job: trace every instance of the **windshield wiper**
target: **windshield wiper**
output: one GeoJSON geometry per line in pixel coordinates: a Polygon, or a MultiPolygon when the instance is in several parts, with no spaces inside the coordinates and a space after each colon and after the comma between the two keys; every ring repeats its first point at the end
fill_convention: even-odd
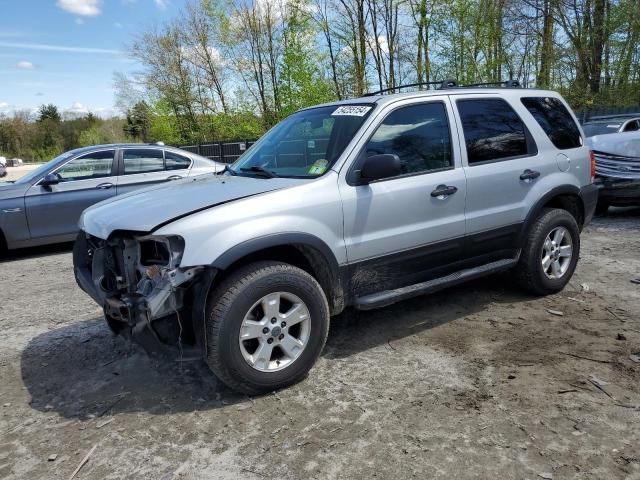
{"type": "Polygon", "coordinates": [[[227,172],[231,175],[233,176],[237,176],[238,175],[236,171],[230,168],[230,167],[227,163],[224,167],[224,169],[219,173],[222,174],[223,174],[227,172]]]}
{"type": "Polygon", "coordinates": [[[277,177],[277,176],[274,172],[267,170],[263,167],[259,166],[251,166],[249,167],[241,167],[240,170],[246,172],[250,172],[259,173],[263,175],[268,178],[273,178],[277,177]]]}

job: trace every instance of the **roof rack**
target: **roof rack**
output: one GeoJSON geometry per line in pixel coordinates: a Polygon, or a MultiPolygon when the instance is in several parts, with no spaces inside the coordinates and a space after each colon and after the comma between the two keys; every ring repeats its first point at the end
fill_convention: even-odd
{"type": "Polygon", "coordinates": [[[463,85],[457,85],[460,87],[473,87],[496,86],[500,86],[506,88],[521,88],[520,81],[511,79],[512,80],[493,82],[486,82],[478,83],[463,85]]]}
{"type": "Polygon", "coordinates": [[[504,81],[492,82],[485,82],[462,85],[458,84],[457,80],[451,79],[447,79],[449,80],[415,83],[396,86],[364,94],[363,97],[374,96],[404,88],[439,85],[438,89],[464,88],[485,87],[496,86],[504,88],[521,88],[520,81],[512,79],[504,81]]]}
{"type": "Polygon", "coordinates": [[[384,89],[379,90],[374,92],[367,93],[363,95],[364,97],[380,95],[380,94],[397,90],[404,88],[424,86],[439,85],[441,89],[452,88],[457,86],[457,81],[452,79],[447,80],[427,82],[422,82],[410,84],[401,85],[384,89]]]}

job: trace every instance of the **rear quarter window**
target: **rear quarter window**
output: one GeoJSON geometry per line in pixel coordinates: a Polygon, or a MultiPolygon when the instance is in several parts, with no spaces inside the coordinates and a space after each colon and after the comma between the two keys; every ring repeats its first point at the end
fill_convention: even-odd
{"type": "Polygon", "coordinates": [[[520,100],[547,135],[556,148],[563,150],[581,147],[583,145],[581,135],[579,129],[571,115],[565,106],[559,99],[551,97],[525,97],[520,100]]]}

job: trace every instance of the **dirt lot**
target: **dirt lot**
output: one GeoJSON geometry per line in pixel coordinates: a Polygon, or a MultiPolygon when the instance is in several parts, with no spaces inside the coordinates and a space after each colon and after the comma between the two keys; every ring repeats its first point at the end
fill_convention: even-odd
{"type": "Polygon", "coordinates": [[[7,175],[0,179],[0,181],[10,181],[15,180],[19,178],[39,166],[39,164],[27,164],[16,167],[7,167],[7,175]]]}
{"type": "Polygon", "coordinates": [[[0,479],[68,479],[86,454],[97,446],[76,478],[224,479],[229,478],[423,478],[577,478],[586,479],[640,478],[640,365],[629,356],[640,352],[640,287],[629,280],[640,276],[640,210],[619,210],[586,229],[579,269],[564,293],[546,298],[530,298],[511,288],[506,277],[493,277],[369,313],[347,312],[334,320],[325,353],[304,383],[275,394],[250,399],[223,388],[200,363],[175,363],[151,360],[137,348],[113,337],[100,317],[100,310],[75,286],[71,271],[71,256],[66,247],[20,253],[0,264],[0,479]]]}

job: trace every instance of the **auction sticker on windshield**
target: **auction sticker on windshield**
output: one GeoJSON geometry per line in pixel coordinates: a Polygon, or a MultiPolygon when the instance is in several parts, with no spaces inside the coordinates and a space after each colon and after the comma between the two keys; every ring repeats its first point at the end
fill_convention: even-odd
{"type": "Polygon", "coordinates": [[[356,116],[361,117],[365,115],[370,111],[372,107],[370,106],[356,105],[351,106],[340,106],[330,115],[335,116],[356,116]]]}

